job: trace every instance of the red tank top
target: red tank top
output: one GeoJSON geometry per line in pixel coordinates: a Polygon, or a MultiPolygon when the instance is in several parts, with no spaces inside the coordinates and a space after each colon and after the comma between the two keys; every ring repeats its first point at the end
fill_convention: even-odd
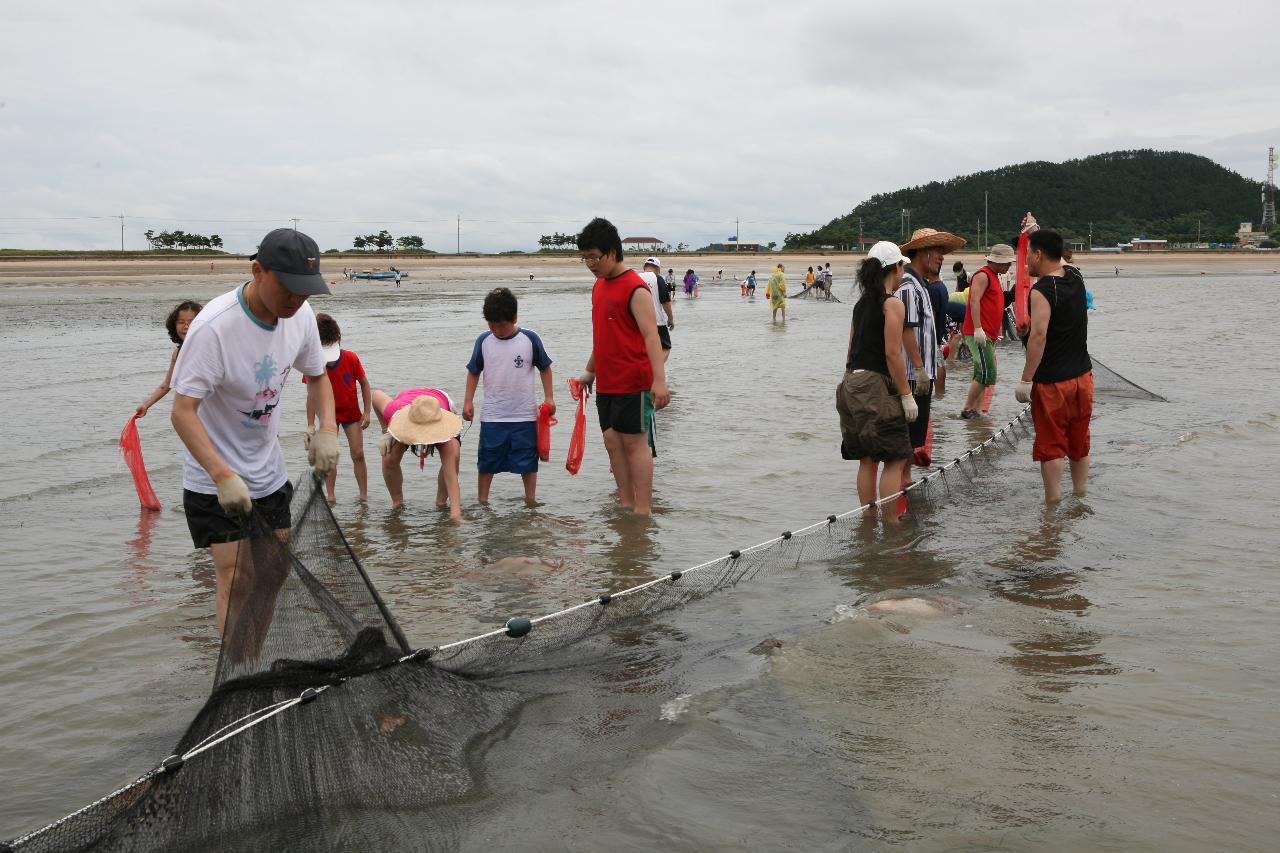
{"type": "Polygon", "coordinates": [[[972,308],[972,282],[978,273],[985,273],[988,278],[988,283],[982,296],[979,313],[981,325],[988,338],[994,340],[998,338],[1002,325],[1004,306],[1004,296],[999,277],[989,266],[983,266],[970,278],[969,305],[961,330],[964,335],[974,334],[974,312],[972,308]]]}
{"type": "Polygon", "coordinates": [[[629,269],[612,279],[601,278],[596,280],[592,294],[593,348],[596,372],[597,391],[601,393],[631,393],[650,390],[653,384],[653,374],[644,340],[630,308],[631,297],[637,289],[649,290],[646,284],[635,271],[629,269]]]}

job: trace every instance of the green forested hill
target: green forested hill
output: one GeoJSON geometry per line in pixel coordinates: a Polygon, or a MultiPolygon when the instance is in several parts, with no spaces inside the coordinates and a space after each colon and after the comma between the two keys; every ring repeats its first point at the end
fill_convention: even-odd
{"type": "Polygon", "coordinates": [[[1061,163],[1029,162],[873,196],[845,215],[810,233],[786,235],[786,248],[855,244],[861,232],[865,237],[900,240],[905,226],[904,208],[910,211],[910,228],[931,227],[958,233],[977,247],[979,222],[983,219],[984,192],[988,194],[990,239],[984,234],[980,243],[1007,242],[1016,232],[1024,211],[1031,210],[1043,226],[1060,231],[1066,238],[1088,241],[1091,222],[1093,246],[1113,245],[1140,235],[1182,243],[1196,242],[1198,236],[1204,242],[1233,240],[1240,222],[1260,219],[1260,182],[1249,180],[1205,157],[1181,152],[1134,150],[1106,153],[1061,163]]]}

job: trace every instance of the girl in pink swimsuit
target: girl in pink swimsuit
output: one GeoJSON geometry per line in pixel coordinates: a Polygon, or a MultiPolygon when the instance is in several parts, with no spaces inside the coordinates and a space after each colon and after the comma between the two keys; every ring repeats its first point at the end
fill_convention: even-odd
{"type": "Polygon", "coordinates": [[[425,465],[425,458],[438,450],[441,466],[438,477],[436,507],[449,509],[451,520],[461,520],[459,473],[461,419],[456,415],[453,401],[444,391],[434,388],[416,388],[402,391],[394,397],[381,390],[374,390],[372,394],[372,408],[377,415],[384,434],[379,442],[383,476],[392,500],[393,510],[404,504],[401,462],[406,451],[411,449],[420,459],[420,467],[425,465]],[[440,440],[421,443],[404,443],[400,438],[423,433],[407,432],[398,437],[391,423],[397,412],[407,409],[413,410],[414,401],[422,397],[433,398],[431,404],[418,406],[418,410],[430,413],[433,420],[412,423],[405,417],[400,418],[398,428],[403,431],[413,429],[441,435],[440,440]]]}

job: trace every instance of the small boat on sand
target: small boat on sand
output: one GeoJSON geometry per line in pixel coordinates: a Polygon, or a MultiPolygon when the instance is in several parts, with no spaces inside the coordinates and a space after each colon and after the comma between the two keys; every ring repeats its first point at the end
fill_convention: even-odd
{"type": "Polygon", "coordinates": [[[388,269],[374,268],[352,273],[351,277],[355,279],[378,280],[395,280],[406,279],[410,277],[409,273],[403,272],[394,268],[388,269]]]}

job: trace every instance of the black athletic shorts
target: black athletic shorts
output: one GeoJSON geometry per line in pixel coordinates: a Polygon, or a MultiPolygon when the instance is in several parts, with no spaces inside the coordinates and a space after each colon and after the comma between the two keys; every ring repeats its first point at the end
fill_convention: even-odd
{"type": "Polygon", "coordinates": [[[657,328],[663,350],[670,350],[672,347],[670,333],[668,329],[665,325],[660,323],[657,328]]]}
{"type": "Polygon", "coordinates": [[[912,449],[925,446],[929,422],[931,405],[931,394],[923,395],[912,393],[918,408],[918,415],[914,422],[907,425],[912,449]]]}
{"type": "Polygon", "coordinates": [[[597,393],[596,398],[596,406],[602,432],[611,429],[618,433],[631,434],[648,434],[651,429],[654,410],[650,391],[627,393],[597,393]]]}
{"type": "Polygon", "coordinates": [[[248,519],[229,516],[219,504],[216,495],[203,494],[184,489],[183,504],[194,547],[206,548],[213,544],[239,541],[249,535],[258,535],[270,530],[287,529],[291,527],[290,505],[294,489],[290,482],[286,482],[278,491],[253,501],[254,511],[248,519]]]}

